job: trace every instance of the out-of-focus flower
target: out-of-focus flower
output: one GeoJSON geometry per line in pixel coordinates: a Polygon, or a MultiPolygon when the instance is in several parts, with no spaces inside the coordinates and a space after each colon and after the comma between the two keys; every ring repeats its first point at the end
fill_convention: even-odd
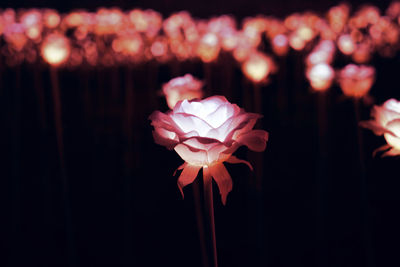
{"type": "Polygon", "coordinates": [[[271,43],[272,49],[275,54],[279,56],[283,56],[287,54],[289,49],[289,41],[286,35],[282,34],[278,34],[272,39],[271,43]]]}
{"type": "Polygon", "coordinates": [[[370,61],[372,52],[373,50],[371,46],[370,42],[366,41],[365,42],[358,44],[352,55],[352,59],[357,63],[360,64],[364,64],[370,61]]]}
{"type": "Polygon", "coordinates": [[[60,24],[61,20],[60,16],[57,11],[51,9],[47,9],[44,11],[43,18],[43,22],[46,27],[51,29],[55,28],[60,24]]]}
{"type": "Polygon", "coordinates": [[[319,63],[309,68],[307,72],[306,71],[306,76],[308,79],[312,88],[317,91],[324,91],[328,89],[332,84],[334,77],[334,72],[333,68],[329,65],[325,63],[319,63]]]}
{"type": "Polygon", "coordinates": [[[354,41],[351,36],[352,35],[347,34],[343,34],[345,35],[342,35],[338,38],[337,43],[339,49],[343,54],[347,55],[351,55],[354,51],[356,48],[355,42],[354,41]]]}
{"type": "Polygon", "coordinates": [[[17,23],[13,23],[13,24],[6,25],[4,32],[4,36],[6,41],[10,44],[10,48],[12,48],[18,52],[22,51],[28,40],[24,32],[24,28],[22,24],[17,23]]]}
{"type": "Polygon", "coordinates": [[[374,155],[378,152],[383,151],[387,151],[381,156],[395,156],[400,155],[400,102],[394,99],[388,99],[383,105],[379,106],[375,105],[372,109],[371,114],[372,119],[368,121],[364,121],[360,123],[361,126],[370,129],[377,135],[383,135],[387,143],[388,144],[379,148],[374,151],[374,155]]]}
{"type": "Polygon", "coordinates": [[[220,49],[219,40],[217,35],[213,33],[206,33],[200,40],[197,49],[197,54],[203,62],[204,62],[208,63],[213,61],[218,57],[220,49]]]}
{"type": "Polygon", "coordinates": [[[234,163],[245,163],[251,165],[247,162],[239,159],[232,155],[240,146],[245,145],[251,150],[260,152],[265,150],[268,137],[268,132],[261,130],[253,130],[254,125],[261,115],[253,113],[248,113],[234,104],[229,103],[225,97],[219,96],[215,96],[200,100],[194,100],[192,101],[184,100],[177,103],[174,108],[166,113],[162,113],[158,111],[153,112],[149,118],[154,128],[153,135],[156,143],[165,146],[169,149],[174,149],[185,162],[178,169],[182,171],[178,180],[178,186],[183,196],[182,188],[192,183],[197,176],[198,172],[203,168],[203,172],[207,172],[213,177],[219,188],[223,204],[226,203],[227,195],[232,189],[232,181],[230,176],[223,163],[223,162],[234,163]]]}
{"type": "Polygon", "coordinates": [[[246,77],[253,81],[253,82],[258,83],[266,81],[269,74],[274,72],[276,68],[274,63],[272,59],[268,56],[259,52],[252,52],[248,59],[243,62],[242,66],[242,70],[246,77]]]}
{"type": "Polygon", "coordinates": [[[201,99],[204,95],[202,88],[204,83],[195,78],[191,74],[187,74],[181,77],[177,77],[171,80],[167,83],[163,85],[163,94],[165,95],[169,109],[173,109],[177,102],[185,99],[189,100],[196,99],[201,99]]]}
{"type": "Polygon", "coordinates": [[[342,69],[338,74],[338,80],[343,93],[347,96],[358,98],[365,96],[371,88],[375,80],[375,69],[374,67],[362,65],[358,66],[354,64],[349,64],[342,69]]]}
{"type": "Polygon", "coordinates": [[[66,62],[70,54],[71,50],[70,46],[69,41],[65,36],[60,34],[55,33],[47,36],[42,45],[41,49],[41,53],[44,60],[51,65],[56,66],[60,65],[66,62]]]}

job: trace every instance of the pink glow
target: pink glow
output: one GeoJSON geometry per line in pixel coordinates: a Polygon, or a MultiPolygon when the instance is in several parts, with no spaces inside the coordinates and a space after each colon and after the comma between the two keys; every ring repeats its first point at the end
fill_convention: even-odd
{"type": "Polygon", "coordinates": [[[69,41],[65,36],[58,34],[52,34],[47,36],[42,45],[41,50],[42,55],[44,60],[51,65],[53,65],[57,66],[64,63],[68,58],[70,54],[70,48],[69,41]]]}
{"type": "Polygon", "coordinates": [[[203,82],[202,82],[195,78],[191,74],[187,74],[181,77],[177,77],[171,80],[167,83],[163,85],[163,92],[166,98],[169,109],[173,109],[177,102],[185,99],[189,100],[196,99],[201,99],[204,93],[202,92],[203,82]]]}
{"type": "Polygon", "coordinates": [[[271,58],[266,55],[259,53],[253,52],[248,59],[244,62],[242,66],[242,70],[246,77],[253,81],[253,82],[258,83],[265,81],[270,73],[274,71],[275,67],[273,62],[271,58]]]}
{"type": "Polygon", "coordinates": [[[197,53],[201,60],[206,63],[214,61],[218,56],[219,54],[220,49],[218,37],[216,34],[212,33],[206,33],[201,39],[198,45],[197,49],[197,53]]]}
{"type": "Polygon", "coordinates": [[[344,94],[347,96],[359,98],[364,96],[368,93],[372,86],[375,80],[375,70],[373,67],[361,65],[359,66],[352,64],[350,64],[345,67],[339,72],[338,77],[339,83],[344,94]]]}
{"type": "Polygon", "coordinates": [[[337,42],[339,50],[344,54],[347,55],[349,55],[353,53],[356,47],[355,48],[355,44],[351,36],[352,35],[344,34],[346,35],[342,35],[339,37],[337,42]]]}
{"type": "Polygon", "coordinates": [[[272,41],[272,48],[275,54],[282,56],[287,54],[289,49],[289,42],[287,36],[283,34],[279,34],[275,36],[272,41]]]}
{"type": "Polygon", "coordinates": [[[220,191],[223,204],[225,204],[227,196],[232,188],[232,181],[230,176],[222,162],[237,163],[248,163],[231,155],[243,144],[252,150],[262,152],[266,147],[266,143],[268,139],[268,132],[261,130],[253,130],[255,123],[262,115],[251,113],[247,113],[236,105],[229,103],[225,97],[221,96],[215,96],[200,100],[194,100],[190,101],[186,100],[180,101],[175,105],[173,109],[166,113],[162,113],[158,111],[153,112],[149,118],[154,128],[153,135],[156,143],[165,146],[170,149],[174,149],[185,162],[182,166],[178,168],[182,172],[178,180],[178,186],[182,193],[183,187],[193,182],[201,168],[209,168],[212,176],[216,182],[220,191]]]}
{"type": "Polygon", "coordinates": [[[382,156],[396,156],[400,155],[400,102],[394,99],[388,99],[383,105],[379,106],[375,105],[372,109],[371,114],[372,119],[368,121],[361,122],[361,126],[370,129],[377,135],[383,135],[387,143],[387,145],[381,147],[375,150],[374,154],[381,151],[385,151],[382,156]]]}
{"type": "Polygon", "coordinates": [[[332,84],[332,83],[334,76],[334,72],[333,68],[329,65],[325,63],[321,63],[313,66],[307,71],[306,75],[310,83],[312,88],[317,91],[323,91],[328,89],[332,84]]]}

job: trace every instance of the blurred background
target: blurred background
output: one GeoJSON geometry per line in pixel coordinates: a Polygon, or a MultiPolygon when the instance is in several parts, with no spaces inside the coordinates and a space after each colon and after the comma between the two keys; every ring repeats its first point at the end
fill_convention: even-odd
{"type": "MultiPolygon", "coordinates": [[[[167,111],[166,101],[159,93],[161,86],[172,78],[189,73],[205,82],[207,96],[221,94],[248,111],[255,111],[254,86],[242,73],[240,66],[229,56],[221,55],[217,61],[206,63],[196,60],[175,64],[152,61],[128,66],[85,66],[77,68],[60,68],[57,72],[61,103],[64,156],[65,166],[61,163],[54,119],[53,83],[50,68],[45,64],[24,63],[9,67],[0,60],[1,162],[0,187],[2,266],[202,266],[201,248],[196,223],[192,186],[186,186],[183,201],[172,172],[183,162],[176,153],[154,143],[148,117],[154,110],[167,111]]],[[[214,183],[215,217],[219,266],[314,266],[319,267],[372,266],[399,266],[400,219],[397,213],[399,201],[398,158],[372,157],[372,152],[386,142],[367,130],[359,129],[353,100],[344,96],[336,83],[324,94],[312,92],[304,74],[307,52],[290,50],[286,56],[274,58],[279,70],[261,88],[263,120],[256,126],[270,133],[267,149],[261,157],[241,147],[234,155],[252,162],[256,171],[252,172],[244,165],[225,164],[235,184],[225,207],[221,204],[217,187],[214,183]],[[257,188],[257,175],[263,176],[257,188]]],[[[272,15],[282,18],[294,12],[310,10],[322,15],[338,1],[303,1],[283,0],[275,2],[247,1],[134,1],[106,1],[72,0],[67,2],[14,0],[1,2],[3,8],[49,7],[63,13],[82,7],[94,12],[100,6],[116,6],[122,9],[151,8],[167,16],[176,11],[187,10],[195,17],[208,18],[214,15],[233,14],[239,22],[242,18],[259,14],[272,15]]],[[[390,98],[400,99],[400,90],[397,82],[400,57],[398,53],[387,59],[375,53],[369,64],[376,68],[376,79],[367,101],[359,101],[360,120],[369,120],[372,103],[380,104],[390,98]]],[[[353,61],[345,56],[337,56],[334,62],[335,67],[341,67],[353,61]]],[[[390,1],[375,1],[374,5],[384,11],[390,1]]],[[[365,2],[354,0],[353,9],[365,2]]]]}

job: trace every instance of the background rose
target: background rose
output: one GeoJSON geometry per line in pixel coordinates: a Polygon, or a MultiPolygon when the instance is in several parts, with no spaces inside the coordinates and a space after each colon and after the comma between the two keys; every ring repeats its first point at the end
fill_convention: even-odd
{"type": "Polygon", "coordinates": [[[392,156],[400,154],[400,102],[394,99],[390,99],[385,102],[382,106],[374,106],[371,113],[372,120],[359,123],[363,127],[371,129],[377,135],[384,135],[385,139],[388,144],[377,149],[374,153],[381,151],[388,150],[382,156],[392,156]]]}
{"type": "Polygon", "coordinates": [[[265,150],[268,137],[268,132],[261,130],[253,130],[254,125],[261,115],[253,113],[248,113],[234,104],[229,103],[225,97],[221,96],[214,96],[203,100],[195,100],[191,101],[185,100],[178,102],[174,108],[166,113],[155,111],[150,117],[151,123],[154,127],[153,135],[156,143],[163,145],[170,149],[174,149],[185,162],[183,165],[178,168],[183,170],[178,180],[178,185],[181,192],[183,187],[193,182],[202,167],[207,167],[217,184],[221,193],[222,201],[225,205],[227,196],[232,188],[232,182],[231,177],[222,163],[225,161],[231,163],[246,163],[251,167],[249,163],[231,155],[240,145],[246,145],[249,149],[259,152],[265,150]]]}
{"type": "Polygon", "coordinates": [[[341,88],[343,92],[346,96],[355,97],[362,97],[368,93],[372,86],[375,80],[375,71],[374,67],[362,65],[349,64],[343,68],[338,74],[339,83],[341,88]]]}
{"type": "Polygon", "coordinates": [[[203,84],[200,80],[196,79],[190,74],[186,74],[186,75],[172,79],[167,83],[163,85],[163,92],[166,98],[168,106],[172,110],[178,101],[186,99],[190,100],[195,99],[200,99],[203,97],[203,93],[202,88],[203,84]]]}

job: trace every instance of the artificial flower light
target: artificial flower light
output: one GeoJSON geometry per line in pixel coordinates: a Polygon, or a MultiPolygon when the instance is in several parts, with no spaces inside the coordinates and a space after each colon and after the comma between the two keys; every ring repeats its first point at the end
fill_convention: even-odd
{"type": "Polygon", "coordinates": [[[333,68],[329,65],[325,63],[320,63],[313,66],[307,71],[306,75],[310,83],[312,88],[317,91],[324,91],[328,89],[331,85],[334,77],[334,72],[333,68]]]}
{"type": "Polygon", "coordinates": [[[197,176],[198,172],[203,168],[205,172],[210,174],[218,185],[223,204],[226,203],[227,195],[232,189],[232,181],[230,176],[223,163],[224,162],[235,163],[245,163],[250,166],[248,162],[239,159],[232,155],[240,146],[244,145],[254,151],[260,152],[265,150],[268,137],[268,132],[261,130],[253,130],[254,125],[261,115],[253,113],[248,113],[234,104],[229,103],[225,97],[221,96],[213,96],[202,100],[184,100],[177,103],[174,108],[166,113],[156,111],[151,114],[149,118],[154,127],[153,136],[156,143],[166,146],[169,149],[174,149],[185,162],[178,169],[182,171],[178,179],[178,186],[183,196],[183,187],[192,183],[197,176]]]}
{"type": "Polygon", "coordinates": [[[347,96],[358,98],[365,96],[369,92],[375,80],[375,71],[374,67],[362,65],[358,66],[354,64],[349,64],[342,69],[338,74],[338,78],[340,86],[344,94],[347,96]]]}
{"type": "Polygon", "coordinates": [[[382,151],[386,151],[381,156],[396,156],[400,155],[400,102],[394,99],[388,99],[383,105],[379,106],[375,105],[372,109],[371,114],[372,120],[362,122],[359,124],[363,127],[370,129],[377,135],[383,135],[387,143],[387,144],[375,150],[373,154],[375,155],[376,153],[382,151]]]}
{"type": "Polygon", "coordinates": [[[265,81],[270,73],[275,71],[275,66],[271,58],[266,55],[259,53],[253,52],[249,57],[243,64],[242,67],[243,72],[246,76],[248,78],[253,81],[253,82],[258,83],[265,81]]]}
{"type": "Polygon", "coordinates": [[[59,34],[49,34],[44,41],[41,49],[42,55],[45,61],[52,65],[58,66],[59,65],[65,62],[68,58],[70,54],[70,50],[71,50],[68,39],[64,36],[59,34]]]}
{"type": "Polygon", "coordinates": [[[203,82],[199,81],[200,80],[194,78],[191,74],[187,74],[181,77],[177,77],[171,80],[167,83],[163,85],[163,94],[165,95],[169,109],[173,109],[175,107],[176,103],[180,101],[185,99],[189,100],[196,99],[201,99],[204,94],[202,90],[203,82]]]}

